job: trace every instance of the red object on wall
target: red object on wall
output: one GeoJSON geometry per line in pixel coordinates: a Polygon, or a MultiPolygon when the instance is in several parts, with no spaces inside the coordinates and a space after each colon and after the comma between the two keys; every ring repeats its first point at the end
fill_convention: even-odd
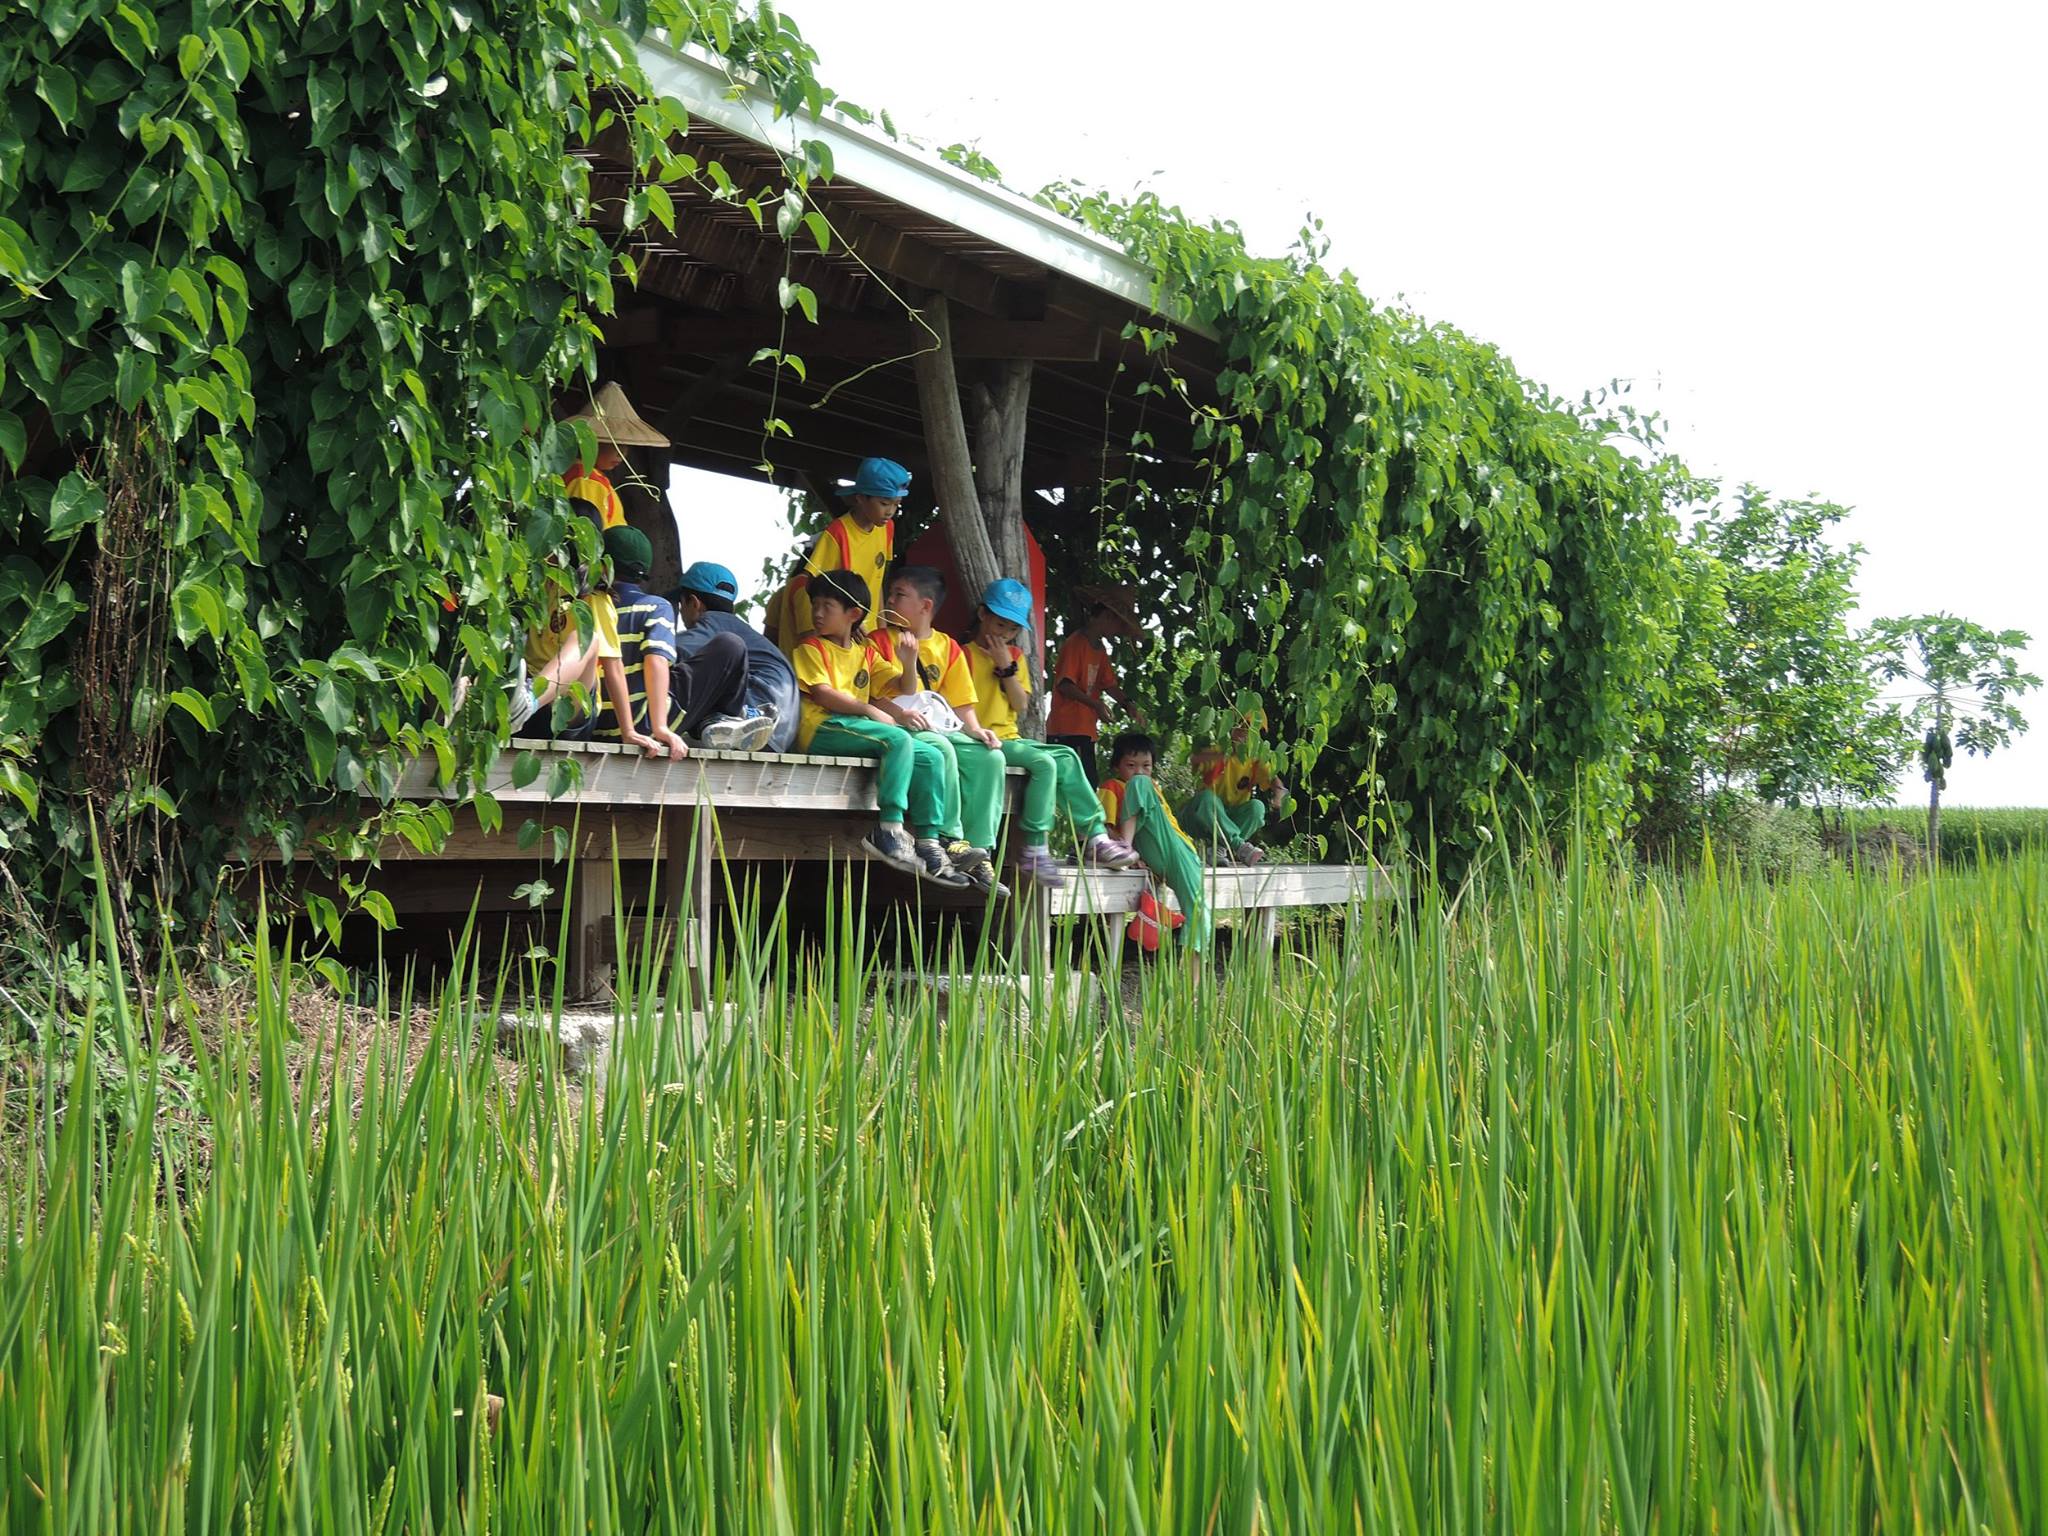
{"type": "MultiPolygon", "coordinates": [[[[935,616],[935,629],[960,638],[971,628],[979,594],[964,592],[949,542],[941,526],[935,523],[900,556],[905,563],[932,566],[941,572],[947,584],[947,597],[935,616]]],[[[1043,552],[1027,524],[1024,530],[1028,567],[1025,579],[1032,595],[1032,640],[1041,674],[1045,665],[1045,592],[1046,570],[1043,552]]]]}

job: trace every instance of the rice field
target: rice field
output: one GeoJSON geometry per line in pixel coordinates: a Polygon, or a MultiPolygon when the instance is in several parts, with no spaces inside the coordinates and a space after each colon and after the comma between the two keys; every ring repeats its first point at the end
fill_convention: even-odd
{"type": "Polygon", "coordinates": [[[2037,854],[1920,880],[1842,871],[1771,886],[1728,871],[1646,878],[1582,854],[1295,934],[1272,958],[1240,950],[1218,973],[1148,972],[1139,1014],[1113,1020],[1048,986],[1026,1018],[998,991],[889,987],[849,918],[822,956],[764,939],[717,982],[740,1027],[692,1036],[674,963],[658,956],[627,972],[624,1035],[600,1089],[493,1053],[497,978],[377,1003],[392,1018],[425,1009],[424,1046],[372,1030],[307,1049],[307,977],[285,958],[256,964],[253,1018],[209,1051],[167,1038],[165,1001],[104,996],[82,1032],[12,1077],[0,1220],[0,1528],[22,1532],[409,1531],[2038,1531],[2048,1528],[2048,1300],[2044,1300],[2048,859],[2037,854]]]}

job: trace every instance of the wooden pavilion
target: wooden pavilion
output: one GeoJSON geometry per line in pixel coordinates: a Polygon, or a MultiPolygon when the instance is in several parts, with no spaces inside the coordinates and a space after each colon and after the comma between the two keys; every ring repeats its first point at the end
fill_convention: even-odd
{"type": "MultiPolygon", "coordinates": [[[[666,461],[822,494],[863,455],[886,454],[914,471],[911,517],[936,511],[970,591],[998,571],[1021,571],[1026,520],[1042,536],[1092,537],[1101,486],[1133,472],[1131,438],[1147,434],[1142,475],[1155,486],[1197,472],[1189,412],[1138,386],[1170,370],[1194,393],[1212,388],[1223,359],[1215,336],[1160,312],[1150,276],[1113,244],[1050,211],[843,116],[779,121],[762,90],[707,53],[642,44],[642,62],[655,88],[687,108],[691,129],[680,149],[731,177],[730,196],[676,184],[674,233],[650,222],[621,237],[639,267],[639,284],[607,328],[599,366],[673,442],[666,461]],[[830,222],[830,245],[776,237],[772,212],[807,141],[832,164],[804,205],[830,222]],[[816,322],[783,303],[785,279],[816,295],[816,322]],[[1169,347],[1149,352],[1134,331],[1170,330],[1169,347]],[[755,195],[770,202],[765,231],[744,204],[755,195]],[[802,376],[771,354],[801,356],[802,376]]],[[[358,876],[376,879],[399,912],[419,916],[526,912],[536,871],[556,892],[541,914],[568,906],[571,996],[603,991],[620,941],[661,942],[658,925],[672,924],[700,977],[711,962],[717,929],[759,900],[766,909],[822,884],[801,872],[852,859],[875,807],[871,768],[859,759],[704,753],[674,764],[602,747],[551,747],[537,777],[508,752],[484,782],[505,820],[488,828],[461,809],[448,845],[428,860],[396,838],[358,876]]],[[[1377,898],[1389,889],[1376,869],[1268,866],[1212,873],[1213,904],[1256,913],[1267,935],[1277,908],[1377,898]]],[[[1099,914],[1117,936],[1147,883],[1143,874],[1088,872],[1048,902],[1012,901],[1001,915],[1014,935],[1035,918],[1099,914]]],[[[860,864],[870,898],[993,918],[978,895],[947,895],[872,863],[860,864]]],[[[600,208],[615,221],[634,182],[616,141],[589,148],[600,208]]],[[[658,585],[677,559],[675,523],[652,497],[627,495],[629,514],[656,542],[658,585]]],[[[422,802],[455,796],[424,761],[405,777],[400,796],[422,802]]],[[[667,463],[641,463],[638,477],[665,486],[667,463]]]]}

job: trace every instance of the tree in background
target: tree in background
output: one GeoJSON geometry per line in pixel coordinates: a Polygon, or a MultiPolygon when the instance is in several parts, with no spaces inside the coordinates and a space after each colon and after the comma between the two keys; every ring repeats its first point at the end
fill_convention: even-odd
{"type": "Polygon", "coordinates": [[[2021,694],[2040,686],[2040,677],[2019,670],[2018,657],[2031,638],[2020,630],[1996,631],[1954,615],[1939,613],[1880,620],[1870,631],[1878,649],[1877,674],[1887,682],[1906,682],[1910,691],[1898,703],[1902,718],[1920,733],[1918,756],[1929,791],[1927,839],[1930,858],[1938,860],[1940,800],[1955,751],[1986,756],[2026,730],[2026,721],[2016,701],[2021,694]]]}
{"type": "Polygon", "coordinates": [[[1676,477],[1672,492],[1697,511],[1683,546],[1677,643],[1654,756],[1645,760],[1642,777],[1649,803],[1643,824],[1651,842],[1666,846],[1697,831],[1699,811],[1714,793],[1741,789],[1771,804],[1820,806],[1877,797],[1894,781],[1905,750],[1902,727],[1878,702],[1878,684],[1871,671],[1872,641],[1851,624],[1861,545],[1833,543],[1828,535],[1848,514],[1834,503],[1774,498],[1747,484],[1729,504],[1714,483],[1676,477]]]}

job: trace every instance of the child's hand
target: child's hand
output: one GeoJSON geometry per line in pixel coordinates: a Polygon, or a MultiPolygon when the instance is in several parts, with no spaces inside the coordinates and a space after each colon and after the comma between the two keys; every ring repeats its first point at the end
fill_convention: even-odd
{"type": "Polygon", "coordinates": [[[975,645],[1000,665],[1006,665],[1010,661],[1009,646],[1004,642],[992,636],[984,634],[977,637],[975,645]]]}
{"type": "Polygon", "coordinates": [[[896,636],[895,652],[898,663],[906,677],[919,678],[920,651],[917,639],[907,632],[899,632],[896,636]]]}
{"type": "Polygon", "coordinates": [[[651,735],[628,728],[621,732],[623,742],[630,747],[638,748],[645,756],[652,758],[664,755],[664,745],[651,735]]]}
{"type": "Polygon", "coordinates": [[[977,726],[969,733],[984,746],[992,750],[999,749],[1000,745],[1000,740],[993,731],[985,727],[977,726]]]}
{"type": "Polygon", "coordinates": [[[672,729],[664,726],[656,734],[658,739],[666,748],[669,758],[673,761],[681,761],[689,755],[688,744],[672,729]]]}
{"type": "Polygon", "coordinates": [[[922,710],[905,709],[900,711],[901,718],[900,722],[905,729],[915,732],[924,732],[932,730],[929,718],[922,710]]]}

